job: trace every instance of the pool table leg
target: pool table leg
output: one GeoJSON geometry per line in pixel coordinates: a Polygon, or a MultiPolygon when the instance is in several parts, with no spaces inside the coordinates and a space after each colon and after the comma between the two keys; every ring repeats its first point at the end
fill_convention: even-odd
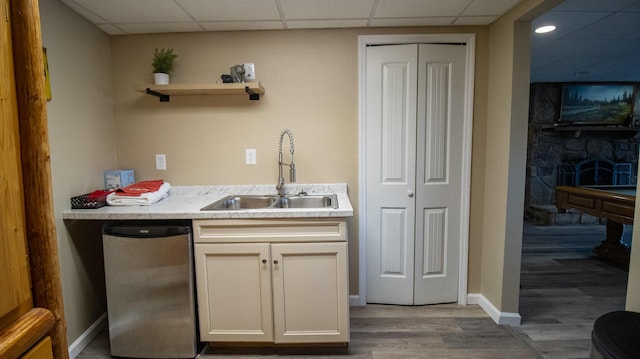
{"type": "Polygon", "coordinates": [[[612,260],[628,267],[630,254],[629,253],[629,248],[622,243],[622,238],[624,227],[623,223],[616,222],[609,219],[606,222],[606,238],[600,245],[595,247],[593,251],[596,254],[612,260]]]}

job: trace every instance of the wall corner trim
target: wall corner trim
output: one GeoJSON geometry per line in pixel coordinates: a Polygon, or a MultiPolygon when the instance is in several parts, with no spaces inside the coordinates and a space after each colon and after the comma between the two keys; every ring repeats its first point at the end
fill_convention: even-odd
{"type": "Polygon", "coordinates": [[[72,359],[76,358],[90,343],[107,325],[107,314],[105,311],[100,317],[79,336],[73,343],[69,345],[69,358],[72,359]]]}
{"type": "Polygon", "coordinates": [[[521,323],[521,317],[519,313],[504,312],[500,312],[486,297],[479,293],[470,293],[467,297],[467,304],[477,304],[499,325],[519,326],[521,323]]]}

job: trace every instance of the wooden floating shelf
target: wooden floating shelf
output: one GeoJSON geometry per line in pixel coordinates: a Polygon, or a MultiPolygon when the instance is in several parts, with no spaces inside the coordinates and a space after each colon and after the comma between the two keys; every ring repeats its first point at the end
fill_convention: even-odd
{"type": "Polygon", "coordinates": [[[201,95],[237,95],[248,94],[251,100],[259,100],[261,94],[265,94],[265,90],[259,82],[249,82],[247,83],[215,83],[193,84],[176,84],[160,85],[150,84],[136,85],[134,89],[138,92],[159,97],[161,102],[166,102],[170,101],[170,96],[201,95]]]}

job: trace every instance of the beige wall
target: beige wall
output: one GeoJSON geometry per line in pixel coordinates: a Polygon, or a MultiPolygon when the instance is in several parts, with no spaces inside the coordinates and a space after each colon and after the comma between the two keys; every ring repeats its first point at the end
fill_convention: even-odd
{"type": "Polygon", "coordinates": [[[72,12],[58,1],[40,0],[40,5],[43,46],[47,48],[53,99],[47,105],[55,218],[59,250],[64,302],[68,332],[67,337],[70,345],[106,310],[102,261],[102,247],[99,238],[71,237],[61,218],[62,211],[70,208],[70,197],[88,192],[103,186],[102,170],[116,166],[115,137],[109,40],[104,33],[72,12]]]}
{"type": "MultiPolygon", "coordinates": [[[[516,87],[515,70],[517,65],[514,59],[515,43],[514,21],[510,16],[493,24],[490,29],[490,69],[487,135],[487,158],[491,159],[485,167],[485,197],[493,200],[485,201],[484,218],[483,244],[482,275],[482,293],[498,308],[507,312],[518,312],[519,274],[521,254],[524,181],[524,167],[526,155],[526,144],[527,118],[528,78],[523,90],[516,87]],[[525,103],[525,116],[523,120],[521,107],[516,106],[523,98],[525,103]]],[[[528,31],[524,42],[528,49],[528,31]]],[[[528,77],[528,52],[526,72],[528,77]]]]}
{"type": "MultiPolygon", "coordinates": [[[[358,35],[371,34],[443,32],[477,33],[477,89],[486,88],[486,28],[458,28],[435,29],[363,29],[224,32],[128,36],[112,37],[118,161],[120,167],[135,168],[137,180],[162,178],[175,185],[248,184],[275,184],[277,177],[278,136],[283,128],[289,128],[295,137],[295,154],[299,183],[346,182],[357,215],[349,222],[350,254],[350,293],[358,295],[358,78],[357,47],[358,35]],[[267,90],[259,102],[249,102],[245,96],[213,96],[173,97],[169,103],[160,103],[157,98],[134,92],[133,85],[151,82],[151,55],[155,47],[171,47],[179,55],[172,78],[173,83],[214,82],[235,63],[255,62],[256,76],[267,90]],[[257,166],[244,165],[245,148],[257,148],[257,166]],[[167,157],[167,171],[155,171],[154,153],[164,153],[167,157]]],[[[470,289],[479,289],[479,257],[474,249],[479,248],[480,236],[474,236],[471,245],[470,289]]],[[[474,115],[477,133],[483,133],[484,113],[484,91],[478,91],[474,115]]],[[[476,190],[483,178],[473,175],[472,196],[481,192],[476,190]]],[[[474,155],[483,153],[481,138],[474,146],[474,155]]],[[[476,219],[473,234],[481,223],[476,219]]],[[[475,206],[480,199],[474,197],[472,201],[475,206]]]]}
{"type": "Polygon", "coordinates": [[[485,172],[483,232],[481,293],[502,312],[518,313],[524,194],[528,105],[530,42],[529,21],[560,2],[562,0],[525,0],[490,26],[488,104],[486,134],[486,160],[485,172]]]}

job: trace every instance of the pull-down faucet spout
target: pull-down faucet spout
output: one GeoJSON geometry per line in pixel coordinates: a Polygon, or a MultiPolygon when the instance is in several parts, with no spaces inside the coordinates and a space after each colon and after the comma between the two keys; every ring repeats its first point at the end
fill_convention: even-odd
{"type": "Polygon", "coordinates": [[[292,132],[288,129],[284,129],[280,135],[279,142],[279,152],[278,163],[279,173],[278,182],[276,187],[279,196],[284,196],[284,188],[283,165],[289,167],[290,182],[296,182],[296,172],[294,160],[294,142],[292,132]],[[283,140],[285,133],[289,138],[289,144],[291,156],[291,162],[288,164],[283,162],[283,155],[282,148],[283,140]]]}

